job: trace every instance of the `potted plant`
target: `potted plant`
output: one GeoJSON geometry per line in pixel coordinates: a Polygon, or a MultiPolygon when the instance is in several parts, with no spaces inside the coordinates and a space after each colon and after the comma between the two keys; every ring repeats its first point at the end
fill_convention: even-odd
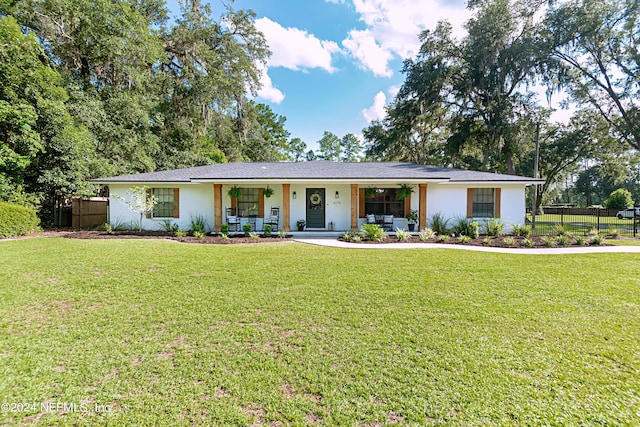
{"type": "Polygon", "coordinates": [[[233,199],[237,199],[241,194],[241,189],[235,185],[228,190],[228,196],[233,199]]]}
{"type": "Polygon", "coordinates": [[[269,198],[273,195],[274,192],[275,191],[268,186],[264,189],[263,188],[263,193],[264,197],[269,198]]]}
{"type": "Polygon", "coordinates": [[[302,219],[296,222],[296,224],[298,231],[303,231],[306,224],[306,221],[302,219]]]}
{"type": "Polygon", "coordinates": [[[365,198],[370,199],[374,199],[377,193],[377,188],[373,187],[367,187],[369,188],[365,188],[365,198]]]}
{"type": "Polygon", "coordinates": [[[403,200],[408,197],[410,197],[413,192],[413,187],[407,184],[402,184],[399,186],[401,187],[396,190],[396,199],[399,200],[403,200]]]}
{"type": "Polygon", "coordinates": [[[409,231],[414,231],[415,225],[417,223],[418,219],[418,211],[416,210],[410,210],[408,217],[407,215],[408,225],[409,231]]]}

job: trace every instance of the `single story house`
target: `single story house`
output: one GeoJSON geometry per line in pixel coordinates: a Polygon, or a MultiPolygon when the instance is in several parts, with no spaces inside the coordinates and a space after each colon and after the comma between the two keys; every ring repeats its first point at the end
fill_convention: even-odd
{"type": "Polygon", "coordinates": [[[494,217],[500,218],[508,230],[512,224],[522,224],[525,219],[525,187],[544,181],[519,176],[454,169],[398,162],[372,162],[346,163],[319,160],[307,162],[237,163],[216,164],[191,168],[117,176],[92,180],[93,183],[107,185],[110,192],[109,217],[111,223],[138,222],[139,216],[130,211],[122,200],[130,198],[132,187],[146,186],[157,202],[153,210],[143,220],[143,229],[162,229],[162,222],[168,219],[178,224],[181,230],[189,230],[192,216],[205,216],[209,231],[218,231],[229,215],[243,219],[254,218],[256,230],[260,230],[271,214],[271,208],[277,208],[277,229],[294,230],[299,219],[306,221],[306,230],[332,230],[341,231],[359,228],[367,221],[366,214],[393,215],[393,228],[407,228],[407,217],[412,209],[418,212],[418,230],[428,226],[428,219],[438,212],[446,219],[465,217],[481,221],[494,217]],[[232,198],[228,193],[231,188],[240,188],[238,198],[232,198]],[[408,197],[399,199],[396,194],[403,190],[409,193],[408,197]]]}

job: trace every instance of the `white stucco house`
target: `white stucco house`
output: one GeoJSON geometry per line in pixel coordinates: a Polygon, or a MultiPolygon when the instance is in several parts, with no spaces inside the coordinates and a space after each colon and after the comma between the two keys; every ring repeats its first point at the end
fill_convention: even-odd
{"type": "Polygon", "coordinates": [[[178,224],[181,229],[189,231],[192,216],[205,216],[209,231],[218,231],[229,215],[240,217],[241,222],[251,217],[256,221],[256,229],[260,231],[271,214],[271,208],[277,208],[277,229],[296,230],[297,220],[306,221],[306,230],[347,230],[359,228],[366,222],[366,214],[393,215],[393,227],[407,228],[407,216],[412,209],[418,212],[418,229],[425,228],[433,215],[439,213],[445,218],[466,217],[481,221],[494,217],[500,218],[507,228],[514,224],[522,224],[525,219],[525,187],[544,181],[525,177],[395,162],[374,162],[344,163],[319,160],[310,162],[238,163],[218,164],[182,169],[118,176],[92,180],[93,183],[107,185],[110,193],[109,218],[111,223],[137,222],[139,218],[120,199],[127,199],[133,187],[145,186],[158,202],[143,221],[143,228],[153,230],[161,229],[163,221],[169,219],[178,224]],[[413,190],[409,197],[399,200],[396,196],[400,189],[408,186],[413,190]],[[240,189],[240,196],[232,199],[228,193],[233,186],[240,189]],[[269,198],[264,196],[267,188],[273,191],[269,198]]]}

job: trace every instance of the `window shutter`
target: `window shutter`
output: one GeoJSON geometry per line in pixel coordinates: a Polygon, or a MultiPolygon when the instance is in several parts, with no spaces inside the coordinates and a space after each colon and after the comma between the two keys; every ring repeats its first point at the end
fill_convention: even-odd
{"type": "Polygon", "coordinates": [[[174,200],[173,217],[175,218],[179,218],[179,188],[174,188],[173,191],[174,200]]]}
{"type": "MultiPolygon", "coordinates": [[[[152,197],[152,190],[151,188],[147,188],[146,191],[146,202],[148,202],[152,197]]],[[[153,213],[152,210],[150,210],[146,212],[146,218],[150,219],[151,218],[153,213]]]]}
{"type": "Polygon", "coordinates": [[[494,199],[495,197],[494,204],[494,215],[497,219],[501,217],[501,188],[495,188],[494,191],[494,199]]]}
{"type": "Polygon", "coordinates": [[[410,195],[404,199],[404,216],[405,218],[409,216],[411,208],[411,195],[410,195]]]}
{"type": "Polygon", "coordinates": [[[473,188],[468,188],[467,191],[467,218],[472,218],[473,216],[473,188]]]}
{"type": "Polygon", "coordinates": [[[258,192],[258,215],[256,215],[260,218],[264,218],[264,192],[263,194],[264,189],[260,188],[258,192]]]}
{"type": "Polygon", "coordinates": [[[364,219],[365,215],[365,189],[360,187],[359,192],[359,217],[364,219]]]}

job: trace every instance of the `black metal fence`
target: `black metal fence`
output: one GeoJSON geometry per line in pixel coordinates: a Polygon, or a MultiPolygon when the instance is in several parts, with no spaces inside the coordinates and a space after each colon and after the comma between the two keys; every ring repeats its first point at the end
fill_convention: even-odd
{"type": "MultiPolygon", "coordinates": [[[[638,236],[638,230],[640,226],[640,217],[636,211],[619,215],[619,210],[591,208],[559,208],[545,208],[543,214],[537,214],[535,218],[535,226],[531,231],[536,235],[552,235],[557,233],[557,228],[562,227],[572,233],[586,235],[595,229],[601,234],[616,234],[620,236],[638,236]]],[[[533,221],[531,209],[527,209],[526,218],[526,224],[533,226],[533,221]]]]}

